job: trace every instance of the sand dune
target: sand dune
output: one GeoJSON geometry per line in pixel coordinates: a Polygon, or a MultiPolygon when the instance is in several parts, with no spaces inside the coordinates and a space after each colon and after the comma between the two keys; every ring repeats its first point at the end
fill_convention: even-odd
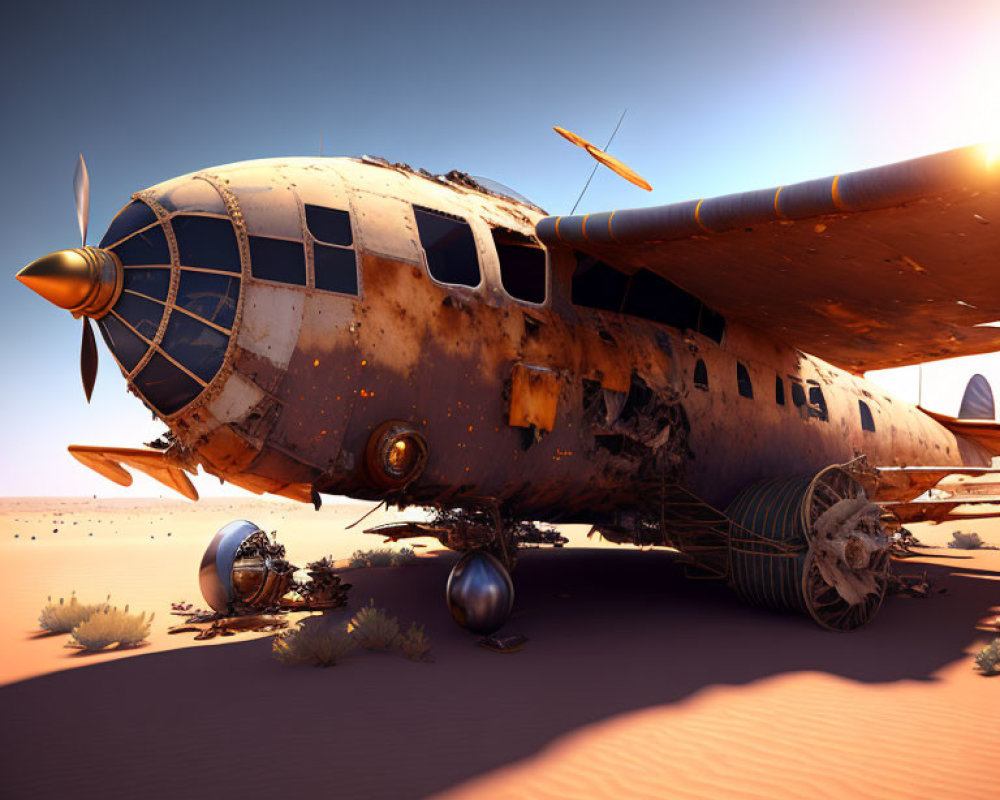
{"type": "MultiPolygon", "coordinates": [[[[901,567],[909,573],[925,569],[946,592],[925,600],[890,599],[871,627],[847,635],[826,633],[804,619],[745,608],[721,585],[685,580],[668,552],[594,547],[577,530],[568,531],[579,550],[525,552],[517,574],[518,604],[506,630],[530,637],[524,652],[507,655],[490,654],[450,622],[441,595],[453,554],[430,554],[412,567],[349,572],[356,605],[372,597],[403,620],[425,623],[433,642],[434,663],[417,665],[393,654],[357,653],[335,669],[286,668],[269,657],[270,641],[246,636],[203,643],[167,634],[169,600],[197,600],[196,563],[211,533],[229,519],[245,517],[281,532],[292,560],[301,563],[332,551],[338,558],[378,540],[341,529],[365,507],[329,507],[318,513],[284,503],[215,501],[197,506],[158,502],[6,501],[1,511],[8,606],[2,622],[0,797],[25,797],[286,797],[305,792],[350,798],[788,797],[971,798],[995,796],[999,759],[1000,681],[975,674],[970,654],[988,638],[974,626],[1000,604],[1000,551],[933,550],[901,567]],[[85,600],[105,595],[157,614],[151,646],[141,650],[80,658],[62,647],[63,639],[32,639],[44,595],[74,589],[85,600]]],[[[940,545],[950,528],[920,528],[918,535],[940,545]]],[[[1000,543],[1000,525],[974,524],[985,539],[1000,543]]]]}

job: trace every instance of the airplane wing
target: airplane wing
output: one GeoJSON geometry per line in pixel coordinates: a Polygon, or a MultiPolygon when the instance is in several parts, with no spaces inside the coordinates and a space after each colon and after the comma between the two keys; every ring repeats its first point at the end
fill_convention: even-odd
{"type": "Polygon", "coordinates": [[[1000,158],[994,163],[988,146],[977,145],[867,170],[763,190],[661,206],[584,215],[542,218],[536,233],[547,245],[571,247],[631,276],[644,269],[669,280],[725,316],[764,329],[796,347],[855,373],[864,371],[1000,350],[1000,327],[977,327],[1000,320],[1000,158]]]}
{"type": "Polygon", "coordinates": [[[882,505],[890,511],[904,524],[913,524],[921,522],[937,523],[996,518],[1000,516],[1000,497],[984,497],[973,499],[936,499],[903,503],[886,503],[882,505]]]}
{"type": "Polygon", "coordinates": [[[67,448],[72,456],[83,464],[119,485],[130,486],[133,480],[132,476],[123,466],[127,466],[143,472],[169,488],[173,489],[189,499],[196,501],[200,498],[197,491],[183,470],[168,460],[163,451],[128,448],[100,447],[72,445],[67,448]]]}

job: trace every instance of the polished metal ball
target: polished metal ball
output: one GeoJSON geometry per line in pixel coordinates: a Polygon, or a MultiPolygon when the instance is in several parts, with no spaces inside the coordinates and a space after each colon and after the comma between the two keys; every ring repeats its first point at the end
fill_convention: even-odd
{"type": "Polygon", "coordinates": [[[514,589],[512,580],[507,570],[497,558],[482,550],[473,550],[466,553],[452,569],[447,582],[446,596],[449,609],[456,622],[474,633],[486,635],[498,630],[506,621],[513,607],[514,589]]]}
{"type": "Polygon", "coordinates": [[[214,611],[227,613],[238,598],[233,575],[235,556],[240,545],[249,537],[261,529],[247,520],[239,520],[228,524],[219,530],[205,551],[199,570],[199,583],[204,598],[214,611]]]}

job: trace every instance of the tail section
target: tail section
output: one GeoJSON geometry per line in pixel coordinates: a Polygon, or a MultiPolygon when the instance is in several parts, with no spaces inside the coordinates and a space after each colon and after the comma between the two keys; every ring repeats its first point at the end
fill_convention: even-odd
{"type": "Polygon", "coordinates": [[[964,394],[957,419],[966,420],[995,420],[995,408],[993,392],[987,379],[982,374],[975,374],[969,381],[964,394]]]}

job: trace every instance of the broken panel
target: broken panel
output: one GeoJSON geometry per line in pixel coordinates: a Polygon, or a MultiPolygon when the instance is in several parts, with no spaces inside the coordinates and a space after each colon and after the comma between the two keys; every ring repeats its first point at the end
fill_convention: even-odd
{"type": "Polygon", "coordinates": [[[528,428],[533,426],[539,430],[550,431],[554,428],[561,384],[559,373],[547,368],[517,363],[512,371],[509,422],[511,426],[528,428]]]}

